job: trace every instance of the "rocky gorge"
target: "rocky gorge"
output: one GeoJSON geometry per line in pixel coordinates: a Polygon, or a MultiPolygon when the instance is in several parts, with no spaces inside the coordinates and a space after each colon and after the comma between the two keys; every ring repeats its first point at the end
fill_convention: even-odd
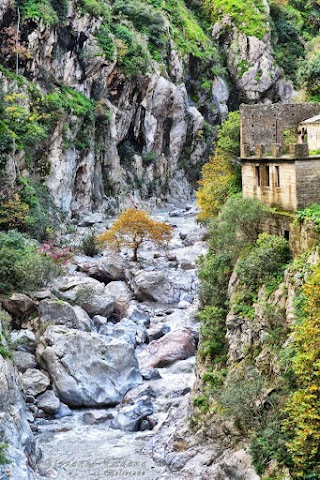
{"type": "Polygon", "coordinates": [[[196,259],[206,251],[202,229],[194,225],[194,216],[190,210],[190,216],[175,219],[178,225],[168,253],[148,249],[142,250],[138,265],[118,254],[107,252],[96,258],[77,256],[67,265],[68,275],[59,279],[49,290],[36,292],[31,297],[15,294],[4,305],[15,317],[23,311],[25,320],[30,310],[36,312],[32,319],[21,321],[20,330],[11,332],[11,340],[19,341],[14,354],[16,368],[7,360],[2,373],[8,377],[3,387],[11,392],[10,397],[2,396],[6,413],[2,419],[2,429],[13,463],[2,467],[2,478],[30,479],[35,478],[105,478],[106,472],[123,462],[123,473],[119,478],[126,478],[128,469],[136,472],[140,461],[146,478],[155,478],[155,470],[160,472],[165,468],[154,465],[151,452],[143,453],[149,442],[161,428],[169,412],[177,409],[183,399],[191,390],[194,380],[194,360],[199,334],[195,315],[197,308],[197,290],[196,259]],[[20,377],[24,398],[18,385],[8,386],[8,381],[20,377]],[[16,415],[19,419],[18,425],[12,420],[16,415]],[[10,428],[10,434],[5,428],[6,422],[10,428]],[[18,377],[13,367],[20,372],[18,377]]]}

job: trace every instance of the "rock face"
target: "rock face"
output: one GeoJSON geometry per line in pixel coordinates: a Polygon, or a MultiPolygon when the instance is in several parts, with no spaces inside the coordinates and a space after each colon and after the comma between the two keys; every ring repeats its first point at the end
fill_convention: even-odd
{"type": "MultiPolygon", "coordinates": [[[[228,111],[229,92],[228,75],[240,93],[247,102],[289,100],[291,92],[290,84],[285,81],[281,70],[274,61],[270,38],[259,39],[245,35],[232,28],[228,34],[216,24],[212,29],[218,45],[220,32],[223,39],[229,73],[224,78],[207,72],[208,65],[217,63],[215,56],[203,60],[198,56],[181,54],[170,35],[171,25],[164,27],[168,35],[163,59],[159,64],[153,61],[146,73],[127,75],[121,67],[121,50],[115,49],[113,59],[104,54],[97,39],[101,32],[102,16],[82,12],[78,2],[70,1],[59,25],[50,25],[38,18],[36,13],[33,18],[22,19],[21,32],[26,58],[20,60],[19,73],[29,79],[45,94],[61,85],[70,87],[94,102],[94,107],[89,115],[76,109],[58,107],[60,115],[50,127],[49,138],[34,146],[34,174],[43,178],[56,204],[70,216],[77,217],[85,216],[82,226],[101,220],[98,215],[94,220],[86,214],[94,210],[117,210],[132,203],[158,205],[168,200],[177,203],[190,199],[201,167],[211,150],[213,134],[206,127],[225,118],[228,111]],[[202,76],[206,73],[206,87],[202,88],[202,76]],[[239,65],[245,65],[247,69],[244,73],[239,65]]],[[[19,151],[13,156],[10,148],[6,156],[4,190],[10,190],[17,177],[16,166],[25,168],[25,151],[19,151]]],[[[0,27],[15,29],[18,14],[10,1],[4,0],[0,10],[0,27]]],[[[12,77],[1,71],[4,92],[16,91],[32,104],[32,99],[27,85],[17,85],[12,77]]],[[[14,70],[15,58],[4,43],[0,57],[2,63],[14,70]]],[[[87,9],[95,10],[90,1],[87,9]]]]}
{"type": "Polygon", "coordinates": [[[118,404],[128,390],[138,385],[142,380],[132,346],[122,340],[108,339],[96,334],[56,327],[48,327],[38,348],[37,352],[40,362],[48,371],[55,391],[61,401],[70,406],[108,406],[118,404]]]}
{"type": "Polygon", "coordinates": [[[30,467],[35,464],[35,448],[33,436],[27,421],[26,409],[24,400],[21,393],[21,387],[18,380],[18,375],[11,361],[5,360],[0,355],[0,396],[1,400],[0,415],[0,424],[1,442],[7,443],[8,447],[4,453],[11,463],[0,466],[0,477],[4,480],[35,480],[34,470],[30,467]]]}

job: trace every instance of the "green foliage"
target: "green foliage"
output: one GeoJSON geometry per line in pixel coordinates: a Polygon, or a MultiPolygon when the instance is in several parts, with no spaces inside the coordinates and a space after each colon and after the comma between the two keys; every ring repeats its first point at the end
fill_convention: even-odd
{"type": "Polygon", "coordinates": [[[264,205],[260,202],[256,200],[239,196],[235,196],[229,198],[221,210],[219,216],[213,219],[210,224],[209,252],[206,258],[201,261],[201,269],[199,273],[201,282],[200,291],[201,300],[205,304],[224,308],[227,297],[226,295],[228,283],[233,269],[238,257],[247,244],[253,243],[257,239],[259,231],[258,227],[260,222],[264,217],[266,210],[264,205]]]}
{"type": "Polygon", "coordinates": [[[312,204],[311,206],[307,207],[304,210],[300,210],[296,211],[296,216],[299,221],[304,221],[309,220],[313,222],[315,226],[317,231],[320,232],[320,204],[312,204]]]}
{"type": "Polygon", "coordinates": [[[111,23],[111,31],[118,41],[116,42],[118,49],[118,65],[123,68],[124,72],[128,75],[137,75],[146,73],[149,62],[149,55],[147,45],[139,33],[124,24],[115,24],[111,23]]]}
{"type": "Polygon", "coordinates": [[[231,372],[223,386],[216,393],[216,397],[225,413],[232,416],[238,428],[243,432],[247,432],[251,429],[262,424],[264,412],[265,380],[258,371],[258,370],[252,367],[247,368],[239,367],[231,372]]]}
{"type": "Polygon", "coordinates": [[[300,58],[304,58],[304,47],[301,35],[301,31],[303,24],[303,20],[300,12],[289,5],[283,5],[276,3],[271,3],[270,8],[270,15],[273,22],[271,23],[272,33],[272,39],[274,47],[276,61],[284,70],[287,76],[299,87],[299,85],[296,81],[296,72],[298,68],[300,58]]]}
{"type": "Polygon", "coordinates": [[[235,161],[238,157],[240,153],[240,112],[231,112],[228,117],[223,123],[218,132],[217,142],[215,154],[202,169],[202,178],[199,182],[199,188],[197,192],[197,200],[201,210],[197,220],[206,222],[216,215],[229,196],[241,190],[241,182],[240,169],[235,161]]]}
{"type": "Polygon", "coordinates": [[[18,182],[21,188],[20,194],[22,201],[29,206],[28,221],[26,230],[28,234],[40,241],[47,239],[50,233],[57,228],[60,222],[58,211],[46,187],[41,182],[25,177],[19,177],[18,182]]]}
{"type": "Polygon", "coordinates": [[[251,291],[256,291],[265,283],[266,283],[280,275],[282,275],[289,261],[290,257],[289,249],[287,240],[281,237],[264,233],[264,234],[259,235],[255,245],[249,251],[245,251],[241,256],[237,264],[236,269],[240,282],[244,285],[251,291]]]}
{"type": "Polygon", "coordinates": [[[290,397],[285,409],[287,417],[283,424],[284,434],[288,436],[287,447],[290,452],[293,466],[291,472],[294,479],[315,479],[320,477],[320,418],[319,403],[320,387],[319,383],[320,367],[320,349],[319,345],[320,325],[319,305],[320,301],[320,267],[318,263],[314,268],[313,272],[309,275],[300,295],[298,307],[296,314],[297,318],[293,328],[293,344],[289,347],[292,355],[291,360],[292,368],[296,377],[297,387],[290,397]]]}
{"type": "Polygon", "coordinates": [[[198,407],[202,413],[207,413],[209,409],[209,403],[208,399],[205,395],[201,395],[203,396],[195,397],[193,401],[194,405],[194,406],[198,407]]]}
{"type": "Polygon", "coordinates": [[[8,445],[4,443],[1,443],[0,446],[0,465],[5,465],[11,463],[10,460],[7,459],[6,455],[6,451],[8,447],[8,445]]]}
{"type": "Polygon", "coordinates": [[[288,438],[285,437],[281,428],[283,417],[279,408],[273,411],[262,427],[256,429],[250,443],[250,453],[253,459],[254,465],[258,474],[262,475],[271,462],[276,460],[281,465],[291,466],[291,460],[286,445],[288,438]]]}
{"type": "Polygon", "coordinates": [[[297,75],[297,79],[298,83],[301,87],[305,88],[307,93],[310,100],[315,101],[319,101],[320,97],[320,56],[319,51],[320,37],[318,36],[311,41],[306,45],[306,59],[300,61],[298,70],[297,75]]]}
{"type": "Polygon", "coordinates": [[[50,25],[54,25],[59,22],[59,18],[52,6],[50,0],[20,0],[17,2],[20,7],[23,19],[35,19],[43,21],[44,24],[50,25]]]}
{"type": "Polygon", "coordinates": [[[203,360],[207,359],[216,363],[225,363],[226,359],[226,346],[225,337],[226,333],[225,316],[225,310],[221,308],[206,306],[199,314],[198,318],[201,323],[200,334],[201,332],[201,344],[198,353],[203,360]]]}
{"type": "Polygon", "coordinates": [[[57,122],[63,114],[71,113],[79,117],[83,117],[88,121],[93,121],[94,117],[95,103],[82,94],[69,87],[65,86],[53,89],[46,94],[39,90],[33,83],[25,82],[24,88],[18,92],[14,85],[10,92],[4,93],[0,88],[0,153],[7,153],[14,150],[24,150],[30,158],[34,157],[35,152],[53,131],[57,122]]]}
{"type": "Polygon", "coordinates": [[[85,255],[92,257],[93,257],[99,253],[99,249],[97,239],[96,241],[96,236],[93,230],[89,230],[91,231],[82,239],[81,244],[81,248],[85,255]]]}
{"type": "Polygon", "coordinates": [[[101,26],[97,33],[95,35],[103,52],[107,59],[114,60],[115,46],[114,40],[110,34],[111,34],[110,27],[108,23],[104,22],[101,26]]]}
{"type": "Polygon", "coordinates": [[[79,4],[81,9],[83,13],[88,13],[95,16],[101,16],[106,17],[110,16],[110,6],[108,2],[104,0],[80,0],[79,4]]]}
{"type": "Polygon", "coordinates": [[[224,17],[229,16],[239,31],[249,36],[254,36],[262,40],[265,34],[269,32],[269,26],[268,17],[265,6],[262,0],[252,0],[244,2],[240,0],[205,0],[205,4],[207,12],[211,17],[213,23],[221,21],[224,17]]]}
{"type": "MultiPolygon", "coordinates": [[[[151,6],[135,1],[116,0],[113,6],[113,15],[123,18],[124,17],[131,22],[136,31],[147,37],[151,53],[155,55],[157,52],[161,54],[167,43],[165,23],[164,18],[159,11],[157,11],[151,6]]],[[[156,55],[157,59],[161,61],[161,56],[156,55]]]]}
{"type": "Polygon", "coordinates": [[[60,268],[48,255],[39,253],[38,248],[22,234],[15,231],[11,231],[7,233],[0,232],[0,293],[8,294],[13,290],[29,292],[40,287],[44,286],[55,276],[59,274],[60,268]]]}
{"type": "Polygon", "coordinates": [[[201,58],[214,59],[219,60],[219,55],[208,35],[204,31],[195,15],[188,9],[183,1],[179,0],[165,0],[163,4],[163,9],[166,14],[171,26],[171,32],[175,43],[180,51],[184,54],[191,54],[196,57],[201,58]]]}

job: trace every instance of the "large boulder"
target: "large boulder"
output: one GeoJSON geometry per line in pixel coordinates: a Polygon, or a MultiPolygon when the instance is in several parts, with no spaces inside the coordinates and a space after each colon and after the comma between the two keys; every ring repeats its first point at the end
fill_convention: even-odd
{"type": "Polygon", "coordinates": [[[46,299],[39,303],[38,310],[40,323],[45,326],[52,325],[63,325],[69,328],[77,329],[87,331],[91,330],[91,320],[87,313],[79,306],[75,307],[62,300],[46,299]]]}
{"type": "Polygon", "coordinates": [[[51,390],[47,390],[47,391],[43,393],[37,397],[37,407],[39,408],[49,415],[55,415],[58,411],[60,407],[60,401],[53,391],[51,390]]]}
{"type": "Polygon", "coordinates": [[[127,391],[135,387],[142,381],[133,347],[124,341],[111,338],[104,337],[95,333],[89,333],[76,330],[69,330],[63,327],[50,326],[44,334],[38,347],[37,353],[40,362],[49,373],[54,389],[60,400],[69,406],[111,406],[120,402],[127,391]]]}
{"type": "Polygon", "coordinates": [[[165,272],[161,271],[151,271],[139,270],[133,279],[132,286],[134,291],[140,301],[149,300],[164,303],[173,303],[173,296],[172,289],[165,272]]]}
{"type": "Polygon", "coordinates": [[[37,342],[35,335],[33,332],[27,329],[22,329],[20,330],[14,330],[11,332],[10,339],[12,343],[17,345],[17,350],[31,353],[35,353],[37,342]]]}
{"type": "Polygon", "coordinates": [[[133,299],[133,293],[128,286],[124,281],[112,281],[105,287],[105,291],[107,292],[116,299],[116,301],[120,303],[127,304],[133,299]]]}
{"type": "Polygon", "coordinates": [[[150,271],[140,270],[137,272],[132,280],[131,285],[138,299],[141,301],[149,300],[162,303],[170,304],[179,302],[183,295],[187,292],[193,297],[192,292],[195,292],[197,287],[197,280],[195,270],[184,271],[181,269],[176,270],[172,269],[154,270],[150,271]]]}
{"type": "Polygon", "coordinates": [[[99,315],[108,316],[113,313],[115,306],[115,299],[109,292],[105,290],[105,285],[94,279],[83,276],[75,276],[73,277],[65,277],[59,280],[59,284],[55,290],[55,294],[60,298],[68,302],[74,303],[83,308],[90,316],[99,315]]]}
{"type": "Polygon", "coordinates": [[[27,295],[20,293],[13,293],[8,299],[4,299],[2,302],[3,307],[11,314],[18,317],[23,317],[31,313],[36,308],[35,304],[27,295]]]}
{"type": "Polygon", "coordinates": [[[158,367],[163,367],[173,363],[179,360],[183,360],[192,356],[195,355],[196,347],[194,337],[191,331],[185,328],[182,328],[168,333],[158,340],[152,341],[144,351],[139,356],[139,363],[142,369],[158,367]]]}
{"type": "Polygon", "coordinates": [[[48,377],[43,373],[39,370],[34,368],[29,368],[22,374],[21,378],[21,382],[24,390],[27,395],[35,396],[45,391],[49,385],[50,381],[48,377]]]}
{"type": "MultiPolygon", "coordinates": [[[[126,405],[121,408],[117,415],[111,423],[110,426],[115,429],[119,429],[123,431],[128,431],[133,432],[139,430],[142,423],[149,416],[153,414],[153,407],[149,396],[146,395],[141,397],[135,401],[132,405],[126,405]]],[[[152,428],[150,424],[150,429],[152,428]]]]}
{"type": "Polygon", "coordinates": [[[113,253],[103,257],[93,259],[89,257],[76,257],[75,259],[77,263],[78,270],[85,273],[89,276],[94,278],[102,282],[107,283],[111,281],[121,280],[124,279],[124,260],[118,253],[113,253]]]}
{"type": "Polygon", "coordinates": [[[28,352],[20,351],[15,351],[13,355],[14,359],[14,362],[19,372],[23,373],[27,370],[30,369],[34,369],[36,366],[36,359],[34,355],[28,352]]]}

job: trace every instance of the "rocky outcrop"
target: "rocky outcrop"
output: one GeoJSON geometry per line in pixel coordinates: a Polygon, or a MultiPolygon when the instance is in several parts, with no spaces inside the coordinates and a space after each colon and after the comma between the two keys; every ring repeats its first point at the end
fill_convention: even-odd
{"type": "Polygon", "coordinates": [[[126,341],[106,338],[99,335],[65,328],[52,326],[47,329],[42,338],[41,342],[38,346],[37,353],[40,363],[49,373],[54,389],[60,400],[69,406],[111,406],[120,403],[126,392],[139,384],[142,380],[133,348],[126,341]]]}
{"type": "MultiPolygon", "coordinates": [[[[221,22],[215,24],[213,28],[213,35],[215,39],[223,38],[223,47],[226,54],[228,69],[242,100],[246,103],[269,102],[279,101],[288,102],[292,97],[293,91],[292,84],[284,78],[283,71],[276,63],[269,32],[262,39],[244,34],[235,27],[227,15],[221,22]]],[[[226,94],[222,83],[217,83],[218,92],[222,91],[222,98],[225,98],[226,94]]]]}
{"type": "Polygon", "coordinates": [[[26,406],[22,394],[18,374],[10,360],[4,360],[0,354],[0,397],[1,401],[0,410],[0,426],[1,442],[9,445],[4,451],[4,455],[11,462],[0,466],[0,475],[2,480],[34,480],[35,452],[35,447],[34,440],[27,418],[26,406]]]}

